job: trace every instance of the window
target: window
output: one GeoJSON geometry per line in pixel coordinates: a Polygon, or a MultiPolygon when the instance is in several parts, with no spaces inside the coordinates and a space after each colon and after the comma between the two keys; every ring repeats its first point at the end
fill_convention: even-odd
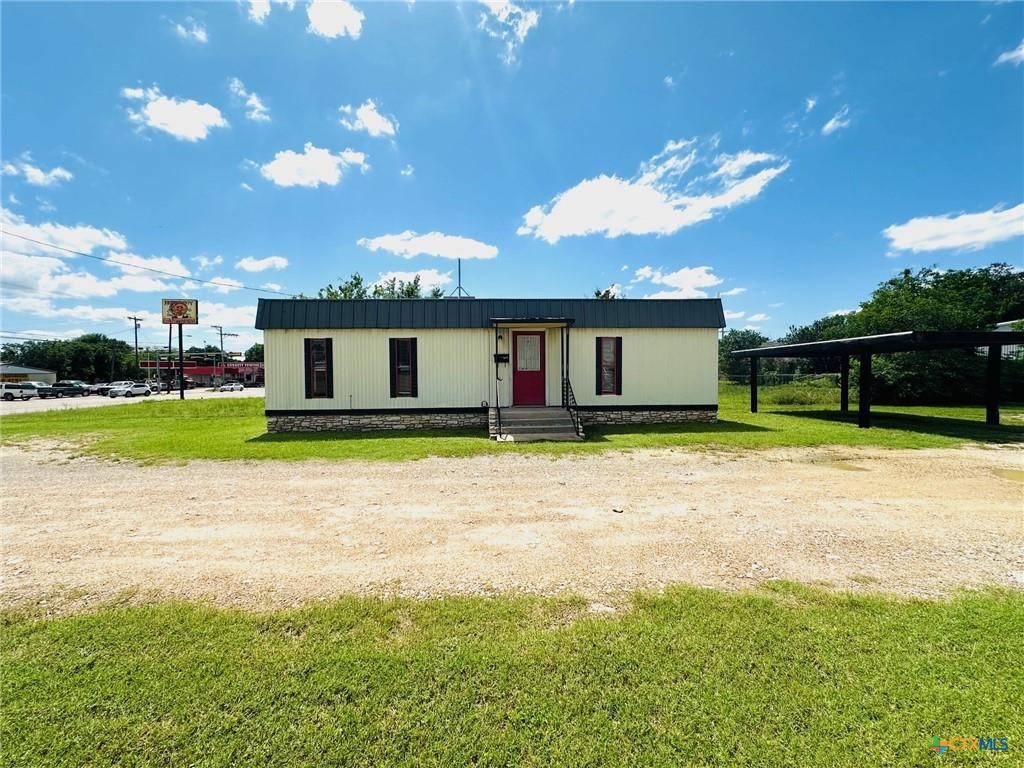
{"type": "Polygon", "coordinates": [[[393,338],[389,340],[390,346],[390,394],[391,398],[402,397],[418,397],[417,376],[417,338],[393,338]]]}
{"type": "Polygon", "coordinates": [[[622,355],[622,337],[596,337],[596,395],[622,395],[621,359],[622,355]]]}
{"type": "Polygon", "coordinates": [[[333,375],[332,340],[328,338],[308,338],[304,340],[305,382],[306,398],[333,398],[333,375]]]}

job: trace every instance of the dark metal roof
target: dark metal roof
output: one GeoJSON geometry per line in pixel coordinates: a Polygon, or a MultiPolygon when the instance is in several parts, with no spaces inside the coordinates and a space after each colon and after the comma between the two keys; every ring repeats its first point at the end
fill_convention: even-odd
{"type": "Polygon", "coordinates": [[[277,329],[444,328],[489,328],[497,318],[531,318],[533,322],[548,320],[571,323],[576,327],[639,328],[720,328],[726,326],[720,299],[486,299],[448,298],[444,299],[374,299],[352,300],[288,299],[259,299],[255,328],[265,330],[277,329]]]}
{"type": "Polygon", "coordinates": [[[908,331],[896,333],[803,343],[770,345],[731,352],[733,356],[744,358],[758,357],[795,358],[802,357],[827,357],[868,353],[884,353],[980,347],[995,345],[1024,344],[1024,331],[908,331]]]}

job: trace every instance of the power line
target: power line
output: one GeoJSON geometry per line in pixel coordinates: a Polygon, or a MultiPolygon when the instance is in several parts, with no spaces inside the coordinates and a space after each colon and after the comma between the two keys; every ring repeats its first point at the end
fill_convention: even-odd
{"type": "MultiPolygon", "coordinates": [[[[290,297],[292,295],[284,292],[250,286],[203,279],[196,277],[192,277],[154,268],[78,251],[42,241],[12,232],[4,232],[5,235],[16,237],[25,241],[84,257],[118,265],[153,272],[178,279],[189,280],[196,282],[235,289],[241,289],[290,297]]],[[[42,256],[48,258],[55,258],[42,256]]]]}

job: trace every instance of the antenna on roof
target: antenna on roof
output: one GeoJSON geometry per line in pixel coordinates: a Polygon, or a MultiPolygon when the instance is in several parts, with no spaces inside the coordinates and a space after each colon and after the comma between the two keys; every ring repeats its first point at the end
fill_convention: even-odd
{"type": "Polygon", "coordinates": [[[458,261],[458,282],[457,286],[449,295],[449,297],[466,298],[472,298],[472,296],[463,288],[461,278],[461,257],[458,261]]]}

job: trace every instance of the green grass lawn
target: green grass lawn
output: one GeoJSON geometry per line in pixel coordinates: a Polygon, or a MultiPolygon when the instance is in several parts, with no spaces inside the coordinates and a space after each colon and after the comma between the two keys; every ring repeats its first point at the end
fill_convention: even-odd
{"type": "Polygon", "coordinates": [[[927,747],[933,737],[1008,737],[1009,753],[946,753],[947,764],[1019,765],[1024,747],[1024,595],[1011,592],[970,593],[942,602],[829,593],[780,583],[758,592],[736,595],[694,588],[674,588],[662,596],[639,596],[633,609],[611,617],[590,615],[581,600],[545,598],[448,599],[435,601],[353,598],[287,612],[260,614],[181,604],[126,608],[45,620],[7,613],[2,625],[2,765],[97,765],[612,766],[913,766],[934,764],[927,747]]]}
{"type": "Polygon", "coordinates": [[[754,449],[793,446],[841,445],[904,448],[953,447],[967,442],[1024,443],[1024,405],[1004,407],[1001,427],[987,427],[982,406],[933,408],[879,406],[873,409],[874,427],[868,431],[857,428],[855,410],[843,417],[835,405],[774,405],[767,401],[757,415],[748,413],[748,390],[739,385],[723,385],[720,392],[720,416],[718,424],[663,425],[588,429],[585,443],[494,444],[480,431],[440,431],[369,433],[322,433],[267,435],[262,399],[153,400],[138,404],[5,416],[0,419],[0,441],[14,444],[39,437],[79,442],[86,453],[145,461],[176,461],[194,459],[334,459],[405,460],[434,456],[453,457],[512,452],[555,454],[581,454],[613,449],[673,447],[703,447],[754,449]]]}

